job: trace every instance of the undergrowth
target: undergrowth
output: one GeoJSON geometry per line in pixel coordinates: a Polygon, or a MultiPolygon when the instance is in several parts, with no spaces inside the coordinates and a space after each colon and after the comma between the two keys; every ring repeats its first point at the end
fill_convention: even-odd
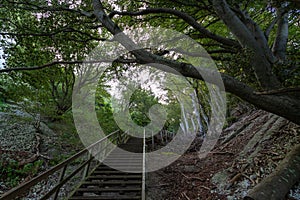
{"type": "Polygon", "coordinates": [[[18,162],[14,160],[5,161],[1,160],[0,165],[0,172],[1,176],[0,177],[1,181],[6,183],[6,185],[10,187],[14,187],[18,185],[23,179],[29,178],[34,176],[40,171],[43,164],[43,160],[38,160],[32,163],[25,164],[24,166],[19,166],[18,162]]]}

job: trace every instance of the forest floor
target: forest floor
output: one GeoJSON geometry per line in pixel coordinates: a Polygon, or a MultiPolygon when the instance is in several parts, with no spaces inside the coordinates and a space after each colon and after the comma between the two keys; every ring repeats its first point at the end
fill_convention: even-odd
{"type": "MultiPolygon", "coordinates": [[[[200,139],[196,140],[189,150],[175,162],[169,166],[158,171],[149,173],[147,186],[148,192],[148,199],[153,200],[195,200],[218,200],[229,199],[227,200],[242,199],[247,193],[247,192],[273,171],[278,166],[280,162],[295,144],[299,143],[300,139],[300,127],[272,114],[262,111],[252,111],[239,117],[239,121],[235,122],[231,126],[224,130],[215,148],[204,158],[200,159],[197,151],[203,142],[200,139]]],[[[297,184],[286,197],[287,200],[291,200],[300,199],[300,184],[297,184]]]]}

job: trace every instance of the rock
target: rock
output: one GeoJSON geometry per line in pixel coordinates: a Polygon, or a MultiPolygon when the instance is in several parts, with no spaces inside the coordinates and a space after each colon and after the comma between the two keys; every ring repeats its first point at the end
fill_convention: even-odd
{"type": "Polygon", "coordinates": [[[22,123],[21,121],[18,123],[14,123],[14,121],[7,120],[6,125],[2,123],[3,128],[0,131],[0,139],[1,137],[0,144],[1,148],[6,150],[15,151],[30,151],[34,145],[35,137],[34,133],[35,134],[36,130],[35,130],[34,126],[27,123],[22,123]]]}
{"type": "Polygon", "coordinates": [[[213,184],[217,186],[218,190],[222,193],[226,193],[226,190],[228,186],[229,180],[229,175],[227,171],[222,171],[217,173],[212,177],[211,181],[213,184]],[[222,191],[224,192],[221,192],[222,191]]]}
{"type": "Polygon", "coordinates": [[[294,199],[300,200],[300,181],[298,184],[293,187],[290,191],[289,195],[287,195],[291,198],[295,198],[294,199]]]}
{"type": "Polygon", "coordinates": [[[252,174],[251,176],[250,174],[250,179],[254,180],[258,177],[257,176],[256,174],[252,174]]]}
{"type": "Polygon", "coordinates": [[[51,136],[52,137],[57,135],[44,123],[42,121],[40,124],[40,128],[39,126],[41,133],[42,134],[47,136],[51,136]]]}
{"type": "Polygon", "coordinates": [[[181,166],[179,167],[183,173],[196,173],[200,172],[201,169],[198,167],[194,165],[183,165],[185,166],[181,166]]]}

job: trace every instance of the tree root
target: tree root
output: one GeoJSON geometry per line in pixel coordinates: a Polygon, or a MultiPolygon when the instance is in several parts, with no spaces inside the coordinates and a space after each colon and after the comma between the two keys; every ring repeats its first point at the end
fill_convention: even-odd
{"type": "Polygon", "coordinates": [[[202,179],[203,178],[195,177],[190,177],[186,175],[181,172],[180,173],[187,179],[193,179],[198,180],[202,182],[206,181],[202,179]]]}
{"type": "Polygon", "coordinates": [[[36,161],[40,156],[43,157],[47,157],[42,155],[41,155],[39,151],[40,144],[41,144],[40,127],[40,119],[39,119],[35,122],[34,126],[36,130],[35,139],[36,137],[36,144],[34,148],[35,152],[35,154],[30,157],[30,158],[22,160],[22,161],[18,163],[19,167],[36,161]]]}
{"type": "Polygon", "coordinates": [[[264,200],[268,199],[277,200],[282,200],[293,186],[300,178],[300,144],[298,144],[285,158],[279,165],[275,171],[256,186],[254,187],[244,199],[245,200],[264,200]]]}

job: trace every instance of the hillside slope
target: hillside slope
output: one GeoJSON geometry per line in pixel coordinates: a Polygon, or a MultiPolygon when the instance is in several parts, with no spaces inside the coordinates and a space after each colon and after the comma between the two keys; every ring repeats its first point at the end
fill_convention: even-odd
{"type": "MultiPolygon", "coordinates": [[[[276,169],[282,162],[285,157],[300,141],[300,127],[278,116],[259,110],[250,111],[238,117],[238,120],[229,127],[224,130],[215,148],[204,159],[199,159],[197,151],[201,145],[201,141],[198,140],[189,151],[173,164],[159,171],[149,174],[148,179],[148,194],[151,199],[177,199],[199,199],[208,200],[227,199],[231,200],[244,198],[249,192],[276,169]]],[[[295,185],[293,190],[290,190],[289,194],[284,197],[286,199],[300,199],[300,185],[295,185]]]]}

